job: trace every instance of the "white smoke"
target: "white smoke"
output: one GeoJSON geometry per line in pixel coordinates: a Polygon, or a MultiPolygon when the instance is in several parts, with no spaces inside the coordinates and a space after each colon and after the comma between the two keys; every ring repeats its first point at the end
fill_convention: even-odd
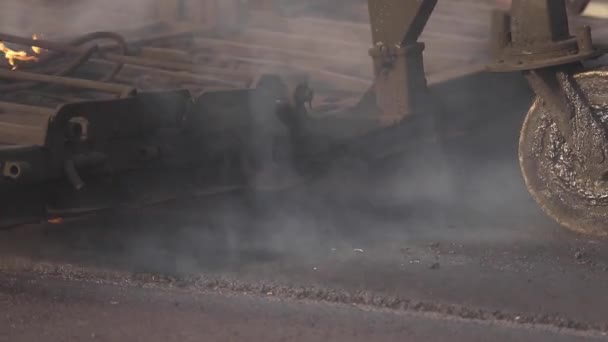
{"type": "MultiPolygon", "coordinates": [[[[187,251],[213,251],[220,255],[224,251],[250,248],[313,255],[321,250],[329,251],[359,234],[369,241],[388,229],[394,230],[396,239],[407,240],[407,232],[423,226],[437,223],[433,218],[412,219],[381,217],[383,213],[366,214],[349,204],[381,206],[384,202],[400,213],[422,202],[426,204],[434,200],[451,203],[460,216],[472,215],[463,211],[472,208],[490,216],[500,212],[509,213],[509,207],[527,195],[516,186],[522,184],[517,171],[515,154],[507,155],[508,160],[485,165],[477,160],[482,167],[469,167],[474,153],[455,152],[453,158],[463,164],[468,182],[458,193],[452,193],[440,168],[428,164],[421,170],[423,150],[418,150],[417,157],[403,162],[403,172],[396,172],[372,185],[357,177],[349,166],[332,174],[333,178],[309,187],[283,201],[280,197],[266,209],[268,217],[252,217],[241,208],[193,210],[191,215],[196,217],[182,227],[165,231],[144,229],[133,234],[126,250],[147,262],[156,263],[148,257],[155,254],[161,259],[167,258],[158,251],[164,247],[171,253],[189,255],[187,251]],[[201,216],[210,223],[204,227],[201,216]]],[[[307,0],[293,1],[299,9],[290,20],[264,20],[262,16],[250,24],[255,28],[242,34],[231,47],[226,46],[223,53],[260,62],[251,71],[309,73],[312,89],[333,89],[332,102],[343,106],[354,105],[343,100],[357,99],[372,83],[371,59],[367,52],[371,44],[371,35],[365,12],[360,10],[366,1],[336,1],[333,8],[327,6],[333,2],[326,0],[322,11],[306,8],[307,0]],[[361,14],[353,22],[324,20],[318,17],[350,12],[361,14]],[[272,47],[267,49],[251,49],[245,57],[230,51],[245,44],[272,47]]],[[[0,31],[28,36],[33,33],[74,36],[94,31],[113,31],[141,27],[156,20],[157,0],[45,0],[2,0],[0,4],[0,31]]],[[[461,108],[449,113],[455,116],[475,114],[481,116],[495,114],[482,112],[476,104],[479,88],[466,91],[460,85],[461,94],[451,102],[461,103],[461,108]]],[[[443,46],[450,42],[455,45],[449,32],[429,32],[429,38],[440,36],[443,46]]],[[[454,51],[441,51],[440,45],[431,45],[429,52],[451,56],[454,51]]],[[[494,108],[507,116],[504,99],[497,99],[494,108]]],[[[479,239],[478,235],[463,235],[462,231],[448,233],[459,236],[460,240],[479,239]]],[[[198,262],[179,260],[178,269],[198,262]]],[[[318,96],[313,106],[317,108],[326,98],[318,96]]],[[[483,34],[484,25],[476,25],[481,28],[475,34],[483,34]]],[[[442,1],[440,5],[449,6],[452,1],[442,1]]],[[[470,49],[473,58],[480,51],[470,49]]],[[[430,216],[437,216],[439,210],[431,211],[430,216]]],[[[176,224],[168,219],[166,226],[176,224]]],[[[192,259],[211,258],[206,255],[192,259]]]]}
{"type": "Polygon", "coordinates": [[[102,31],[115,30],[119,28],[133,28],[151,22],[156,12],[156,0],[106,0],[102,1],[84,0],[3,0],[0,4],[0,31],[15,34],[25,33],[27,35],[34,33],[41,33],[49,36],[62,35],[76,35],[94,31],[102,31]]]}

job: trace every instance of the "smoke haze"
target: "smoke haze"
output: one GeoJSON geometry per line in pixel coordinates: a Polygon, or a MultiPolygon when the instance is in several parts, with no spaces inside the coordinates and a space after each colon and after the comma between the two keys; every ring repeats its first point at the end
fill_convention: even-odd
{"type": "MultiPolygon", "coordinates": [[[[417,145],[382,170],[359,170],[350,163],[339,164],[325,177],[286,193],[274,194],[261,193],[254,197],[228,196],[206,200],[197,207],[178,207],[157,212],[143,211],[142,216],[83,229],[67,225],[61,230],[72,238],[67,244],[76,246],[70,259],[96,259],[129,260],[138,267],[186,272],[231,263],[235,264],[276,259],[283,256],[296,257],[306,262],[339,251],[355,254],[373,249],[390,249],[417,240],[454,240],[460,243],[508,239],[510,227],[540,216],[526,193],[518,170],[516,150],[518,127],[530,101],[530,94],[519,76],[491,76],[485,75],[433,85],[434,94],[447,110],[441,120],[451,138],[440,145],[417,145]],[[497,225],[505,228],[501,234],[484,233],[487,225],[497,225]]],[[[285,49],[319,56],[324,65],[305,65],[294,52],[294,58],[278,57],[288,73],[309,72],[313,88],[334,89],[332,95],[358,99],[371,83],[371,61],[367,53],[371,40],[365,11],[365,1],[351,1],[319,2],[307,7],[305,1],[293,1],[283,9],[293,17],[284,23],[285,32],[297,33],[298,41],[286,42],[285,49]],[[332,16],[356,20],[323,27],[318,18],[332,16]],[[332,83],[318,77],[332,75],[338,80],[332,83]]],[[[54,10],[49,13],[41,3],[45,1],[4,0],[0,6],[0,30],[15,33],[44,33],[77,35],[92,31],[136,27],[151,22],[156,9],[153,0],[53,1],[54,10]]],[[[430,83],[455,69],[484,61],[488,16],[476,18],[459,42],[458,34],[441,30],[458,30],[458,26],[439,26],[441,17],[432,19],[423,38],[427,43],[426,64],[430,83]],[[457,44],[466,47],[457,51],[457,44]]],[[[244,33],[243,42],[264,45],[275,36],[244,33]]],[[[444,1],[436,11],[452,11],[460,1],[444,1]]],[[[463,21],[455,15],[447,20],[453,24],[463,21]]],[[[487,8],[477,14],[481,16],[488,13],[487,8]]],[[[265,23],[269,31],[275,23],[265,23]]]]}
{"type": "Polygon", "coordinates": [[[154,0],[133,0],[125,1],[113,0],[103,1],[81,0],[29,0],[25,1],[17,0],[4,0],[0,6],[2,10],[0,28],[4,32],[19,34],[43,33],[49,35],[77,35],[95,31],[110,31],[119,28],[130,28],[140,26],[151,21],[156,11],[154,0]]]}

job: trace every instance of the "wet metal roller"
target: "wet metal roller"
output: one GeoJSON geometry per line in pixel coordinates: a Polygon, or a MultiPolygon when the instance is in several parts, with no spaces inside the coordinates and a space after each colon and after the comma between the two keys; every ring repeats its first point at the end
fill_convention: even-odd
{"type": "Polygon", "coordinates": [[[496,59],[489,69],[493,71],[522,71],[537,96],[527,115],[521,132],[519,148],[520,165],[527,188],[546,213],[562,225],[576,232],[600,236],[608,236],[608,162],[607,158],[608,138],[608,68],[586,70],[581,62],[601,55],[593,46],[589,27],[578,28],[574,36],[570,34],[565,0],[513,0],[511,14],[496,12],[493,19],[494,44],[496,59]]]}

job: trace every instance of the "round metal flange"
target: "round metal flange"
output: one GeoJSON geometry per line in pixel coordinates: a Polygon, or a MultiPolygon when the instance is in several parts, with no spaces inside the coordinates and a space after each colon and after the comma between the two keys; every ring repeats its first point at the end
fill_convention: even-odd
{"type": "MultiPolygon", "coordinates": [[[[548,215],[565,227],[576,232],[598,236],[608,236],[608,163],[605,159],[587,158],[579,146],[598,146],[593,144],[582,143],[578,146],[570,146],[558,129],[544,103],[538,97],[526,116],[521,132],[519,146],[519,158],[521,169],[527,188],[536,201],[548,215]]],[[[575,116],[573,126],[576,130],[573,145],[585,139],[605,139],[608,128],[608,69],[599,69],[592,71],[587,71],[576,74],[574,78],[591,106],[591,118],[584,119],[575,116]]]]}

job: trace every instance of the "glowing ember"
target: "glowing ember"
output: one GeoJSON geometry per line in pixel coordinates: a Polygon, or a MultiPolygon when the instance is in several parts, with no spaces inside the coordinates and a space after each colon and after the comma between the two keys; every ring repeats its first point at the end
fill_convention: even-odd
{"type": "MultiPolygon", "coordinates": [[[[13,70],[17,69],[17,61],[28,62],[37,61],[39,57],[28,55],[27,51],[19,51],[13,50],[7,47],[4,42],[0,41],[0,52],[4,53],[4,57],[8,60],[9,65],[11,66],[13,70]]],[[[31,48],[36,54],[40,54],[42,50],[39,47],[33,46],[31,48]]],[[[32,39],[37,40],[38,38],[35,34],[32,39]]]]}
{"type": "MultiPolygon", "coordinates": [[[[42,50],[41,48],[36,46],[32,46],[31,48],[34,53],[39,54],[43,51],[42,50]]],[[[35,33],[32,37],[33,40],[38,40],[38,37],[35,33]]]]}
{"type": "Polygon", "coordinates": [[[54,217],[56,218],[52,218],[48,219],[48,223],[53,224],[60,224],[64,223],[64,219],[60,217],[54,217]]]}

